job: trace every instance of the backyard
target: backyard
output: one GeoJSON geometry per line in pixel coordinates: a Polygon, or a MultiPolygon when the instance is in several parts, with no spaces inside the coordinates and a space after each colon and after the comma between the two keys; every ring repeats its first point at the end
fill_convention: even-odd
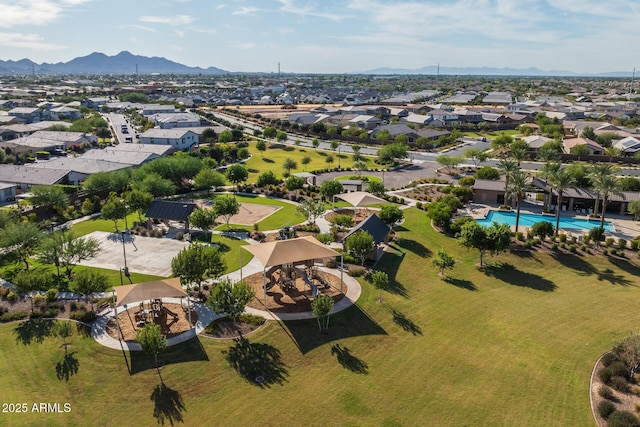
{"type": "Polygon", "coordinates": [[[332,316],[328,334],[319,334],[316,320],[270,323],[238,341],[199,338],[161,352],[163,387],[150,357],[103,348],[85,335],[75,333],[70,341],[67,358],[60,338],[45,338],[40,344],[35,338],[47,333],[47,327],[28,328],[17,322],[0,324],[0,377],[6,402],[56,402],[72,404],[70,413],[2,413],[2,425],[138,424],[143,425],[181,423],[198,426],[215,419],[216,425],[303,425],[572,426],[594,425],[589,404],[589,378],[596,359],[640,322],[637,306],[640,290],[636,285],[640,269],[636,261],[618,258],[530,252],[525,255],[504,254],[488,259],[490,265],[480,272],[476,267],[478,251],[462,249],[457,242],[434,231],[422,211],[408,208],[392,249],[376,267],[389,273],[390,285],[379,304],[377,291],[363,279],[363,296],[348,310],[332,316]],[[459,261],[443,280],[429,259],[443,247],[459,261]]]}

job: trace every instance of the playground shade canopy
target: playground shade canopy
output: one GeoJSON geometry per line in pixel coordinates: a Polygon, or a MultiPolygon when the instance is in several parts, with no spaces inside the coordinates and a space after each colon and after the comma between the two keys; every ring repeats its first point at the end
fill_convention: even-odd
{"type": "Polygon", "coordinates": [[[375,196],[369,193],[360,191],[345,193],[337,195],[335,196],[341,199],[346,201],[355,207],[362,207],[372,205],[374,204],[387,203],[387,201],[381,198],[375,196]]]}
{"type": "Polygon", "coordinates": [[[340,253],[326,246],[311,236],[296,238],[264,243],[253,245],[243,246],[241,247],[254,255],[264,267],[268,267],[313,259],[317,259],[333,257],[341,255],[340,253]]]}
{"type": "Polygon", "coordinates": [[[182,287],[179,278],[168,279],[115,287],[117,306],[153,299],[159,299],[167,297],[185,297],[187,294],[182,287]]]}

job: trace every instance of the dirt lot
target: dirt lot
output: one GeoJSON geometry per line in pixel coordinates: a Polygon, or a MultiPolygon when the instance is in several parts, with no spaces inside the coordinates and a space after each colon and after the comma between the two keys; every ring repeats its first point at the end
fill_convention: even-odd
{"type": "MultiPolygon", "coordinates": [[[[232,216],[229,222],[230,224],[245,225],[251,226],[272,214],[281,208],[280,206],[246,203],[241,203],[239,213],[232,216]]],[[[198,199],[194,200],[188,200],[188,202],[195,203],[202,207],[211,207],[214,201],[198,199]]],[[[220,217],[215,220],[219,223],[226,223],[223,218],[220,217]]]]}

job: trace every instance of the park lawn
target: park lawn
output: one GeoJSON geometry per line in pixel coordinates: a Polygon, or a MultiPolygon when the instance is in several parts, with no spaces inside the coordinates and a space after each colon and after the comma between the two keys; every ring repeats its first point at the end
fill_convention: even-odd
{"type": "Polygon", "coordinates": [[[347,174],[335,177],[334,179],[335,181],[354,180],[363,180],[366,182],[382,182],[382,178],[376,176],[364,174],[360,175],[352,173],[351,174],[347,174]]]}
{"type": "Polygon", "coordinates": [[[246,241],[218,234],[212,234],[210,241],[218,246],[219,250],[223,252],[227,267],[224,274],[227,274],[237,270],[241,267],[240,257],[242,257],[242,266],[245,266],[253,257],[253,255],[247,251],[241,250],[241,247],[248,244],[246,241]]]}
{"type": "MultiPolygon", "coordinates": [[[[72,227],[76,237],[80,237],[91,233],[95,231],[114,232],[114,222],[111,220],[107,220],[97,217],[76,223],[72,227]]],[[[127,215],[127,225],[130,227],[139,222],[138,214],[134,212],[127,215]]],[[[118,230],[123,231],[125,228],[125,223],[124,219],[118,220],[118,230]]],[[[142,216],[144,222],[144,215],[143,217],[142,216]]]]}
{"type": "MultiPolygon", "coordinates": [[[[247,182],[252,183],[256,182],[259,175],[264,172],[271,171],[279,178],[283,178],[283,171],[282,166],[286,158],[290,158],[296,162],[298,167],[290,172],[292,173],[338,167],[338,153],[310,148],[306,147],[302,148],[291,146],[268,148],[265,152],[261,152],[255,148],[255,142],[251,142],[248,149],[253,156],[245,162],[250,173],[247,182]],[[306,156],[311,157],[311,162],[306,165],[302,165],[302,159],[306,156]],[[329,154],[333,156],[334,160],[332,164],[327,163],[326,159],[329,154]]],[[[340,153],[340,168],[351,168],[354,162],[352,155],[340,153]]],[[[373,163],[374,157],[368,156],[363,156],[363,160],[368,167],[373,168],[383,168],[384,166],[373,163]]]]}
{"type": "MultiPolygon", "coordinates": [[[[282,207],[270,215],[258,222],[258,228],[263,231],[276,230],[286,226],[294,225],[305,221],[305,217],[297,212],[297,205],[282,201],[282,200],[264,197],[244,195],[236,195],[237,200],[241,203],[262,204],[282,207]]],[[[229,223],[231,229],[249,231],[253,230],[253,226],[234,224],[229,223]]],[[[227,231],[226,224],[222,224],[214,229],[218,231],[227,231]]],[[[215,195],[210,197],[215,199],[215,195]]]]}
{"type": "Polygon", "coordinates": [[[589,405],[589,378],[596,358],[639,323],[637,277],[640,273],[637,262],[603,257],[533,253],[527,256],[504,254],[488,260],[494,267],[477,271],[478,252],[461,248],[456,241],[434,232],[423,212],[409,208],[392,249],[377,266],[391,274],[391,288],[383,293],[384,303],[377,303],[378,292],[363,280],[363,294],[354,307],[332,316],[328,335],[318,334],[315,320],[279,323],[271,322],[242,341],[195,339],[172,348],[160,355],[166,398],[160,402],[153,396],[161,380],[146,356],[103,348],[89,338],[76,335],[70,339],[71,366],[78,370],[66,380],[57,379],[55,368],[64,355],[60,339],[46,338],[43,343],[24,345],[17,340],[19,323],[0,324],[0,377],[6,402],[70,402],[73,410],[67,414],[1,414],[4,425],[105,425],[170,423],[236,425],[309,425],[562,426],[594,425],[589,405]],[[428,259],[441,247],[459,259],[447,282],[440,278],[428,259]],[[260,374],[266,379],[261,387],[252,382],[260,374]]]}

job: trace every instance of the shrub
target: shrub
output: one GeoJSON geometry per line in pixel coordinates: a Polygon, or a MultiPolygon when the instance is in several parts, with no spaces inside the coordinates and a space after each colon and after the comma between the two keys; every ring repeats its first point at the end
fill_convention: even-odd
{"type": "Polygon", "coordinates": [[[610,383],[611,379],[613,376],[612,371],[607,367],[605,367],[598,372],[598,377],[603,383],[608,384],[610,383]]]}
{"type": "Polygon", "coordinates": [[[351,215],[343,214],[339,214],[334,216],[331,220],[330,223],[339,227],[353,227],[353,218],[351,215]]]}
{"type": "Polygon", "coordinates": [[[37,305],[41,304],[44,300],[45,299],[43,295],[39,293],[36,293],[32,298],[33,304],[37,306],[37,305]]]}
{"type": "Polygon", "coordinates": [[[609,415],[608,422],[608,427],[640,427],[640,420],[632,413],[628,411],[616,411],[609,415]]]}
{"type": "Polygon", "coordinates": [[[255,315],[251,314],[242,314],[236,319],[241,322],[252,325],[259,326],[265,323],[266,319],[260,316],[255,315]]]}
{"type": "Polygon", "coordinates": [[[630,242],[630,246],[631,250],[636,251],[638,251],[640,243],[640,240],[633,240],[630,242]]]}
{"type": "Polygon", "coordinates": [[[76,311],[78,308],[77,302],[73,301],[70,304],[70,311],[76,311]]]}
{"type": "Polygon", "coordinates": [[[333,242],[334,240],[333,235],[332,235],[328,233],[321,233],[316,236],[317,240],[324,244],[328,244],[327,245],[333,242]]]}
{"type": "Polygon", "coordinates": [[[52,289],[48,289],[45,293],[45,300],[49,303],[57,301],[57,296],[58,290],[55,288],[50,288],[52,289]]]}
{"type": "Polygon", "coordinates": [[[468,176],[461,178],[458,182],[458,184],[461,186],[465,186],[469,187],[474,185],[475,181],[475,178],[470,176],[468,176]]]}
{"type": "Polygon", "coordinates": [[[515,236],[516,240],[520,241],[524,241],[524,233],[520,231],[516,231],[518,232],[515,232],[515,236]]]}
{"type": "Polygon", "coordinates": [[[580,249],[582,252],[586,252],[587,250],[587,249],[586,245],[582,244],[584,245],[581,245],[580,249]]]}
{"type": "Polygon", "coordinates": [[[57,308],[51,308],[44,311],[35,311],[31,313],[30,314],[29,318],[31,319],[48,318],[55,318],[57,315],[59,311],[57,308]]]}
{"type": "Polygon", "coordinates": [[[458,217],[452,221],[449,227],[450,232],[454,234],[454,235],[460,232],[461,229],[464,224],[475,221],[474,220],[474,219],[470,217],[458,217]]]}
{"type": "Polygon", "coordinates": [[[551,247],[552,250],[556,251],[558,248],[558,244],[554,242],[551,247]]]}
{"type": "Polygon", "coordinates": [[[613,363],[620,360],[618,356],[614,353],[613,352],[609,352],[603,356],[601,360],[602,364],[606,367],[610,366],[613,363]]]}
{"type": "Polygon", "coordinates": [[[548,221],[541,221],[533,224],[531,228],[531,233],[536,236],[540,237],[543,241],[546,237],[554,235],[554,227],[552,223],[548,221]]]}
{"type": "Polygon", "coordinates": [[[598,405],[597,409],[600,416],[604,419],[608,419],[612,413],[616,411],[616,409],[615,405],[611,402],[607,400],[601,401],[598,405]]]}
{"type": "Polygon", "coordinates": [[[615,389],[621,392],[626,393],[629,391],[629,384],[625,377],[619,376],[613,376],[610,381],[610,385],[615,389]]]}
{"type": "Polygon", "coordinates": [[[337,261],[334,259],[330,259],[326,261],[325,262],[325,267],[330,268],[336,268],[337,266],[337,261]]]}
{"type": "Polygon", "coordinates": [[[363,277],[366,272],[367,271],[363,268],[353,268],[355,269],[351,269],[348,271],[348,275],[352,277],[363,277]]]}
{"type": "Polygon", "coordinates": [[[598,394],[602,397],[606,399],[610,400],[614,398],[614,394],[612,390],[608,387],[603,385],[598,390],[598,394]]]}
{"type": "Polygon", "coordinates": [[[610,254],[615,256],[616,254],[617,256],[617,250],[615,248],[611,248],[610,250],[609,248],[609,252],[610,254]]]}
{"type": "Polygon", "coordinates": [[[602,250],[603,255],[608,255],[608,251],[606,248],[602,250]]]}
{"type": "Polygon", "coordinates": [[[570,246],[569,244],[569,251],[573,253],[576,253],[577,251],[576,245],[575,244],[571,244],[570,246]]]}
{"type": "Polygon", "coordinates": [[[563,243],[566,242],[567,238],[567,235],[563,233],[560,233],[558,236],[559,242],[563,243]]]}
{"type": "Polygon", "coordinates": [[[611,237],[607,238],[606,237],[605,244],[608,247],[612,247],[614,245],[615,241],[615,239],[611,237]]]}
{"type": "Polygon", "coordinates": [[[96,313],[93,311],[79,310],[74,312],[73,311],[70,315],[70,319],[86,323],[90,323],[96,320],[96,313]]]}
{"type": "Polygon", "coordinates": [[[178,240],[183,240],[184,234],[183,232],[177,232],[176,235],[175,239],[178,240]]]}
{"type": "Polygon", "coordinates": [[[423,206],[422,202],[418,201],[417,203],[416,201],[416,208],[420,210],[424,207],[423,206]]]}
{"type": "Polygon", "coordinates": [[[12,321],[25,319],[28,315],[28,312],[24,311],[18,311],[14,312],[10,312],[0,315],[0,322],[8,322],[12,321]]]}
{"type": "Polygon", "coordinates": [[[528,240],[524,243],[524,247],[528,249],[530,249],[532,248],[534,243],[533,240],[528,240]]]}
{"type": "Polygon", "coordinates": [[[627,240],[623,238],[619,238],[618,241],[618,247],[621,249],[625,249],[627,245],[627,240]]]}
{"type": "Polygon", "coordinates": [[[623,362],[619,360],[614,360],[608,367],[608,368],[611,372],[613,377],[619,376],[622,377],[626,377],[628,372],[626,367],[624,363],[623,362]]]}
{"type": "Polygon", "coordinates": [[[6,295],[6,299],[11,303],[14,303],[18,301],[18,296],[15,292],[11,291],[6,295]]]}

